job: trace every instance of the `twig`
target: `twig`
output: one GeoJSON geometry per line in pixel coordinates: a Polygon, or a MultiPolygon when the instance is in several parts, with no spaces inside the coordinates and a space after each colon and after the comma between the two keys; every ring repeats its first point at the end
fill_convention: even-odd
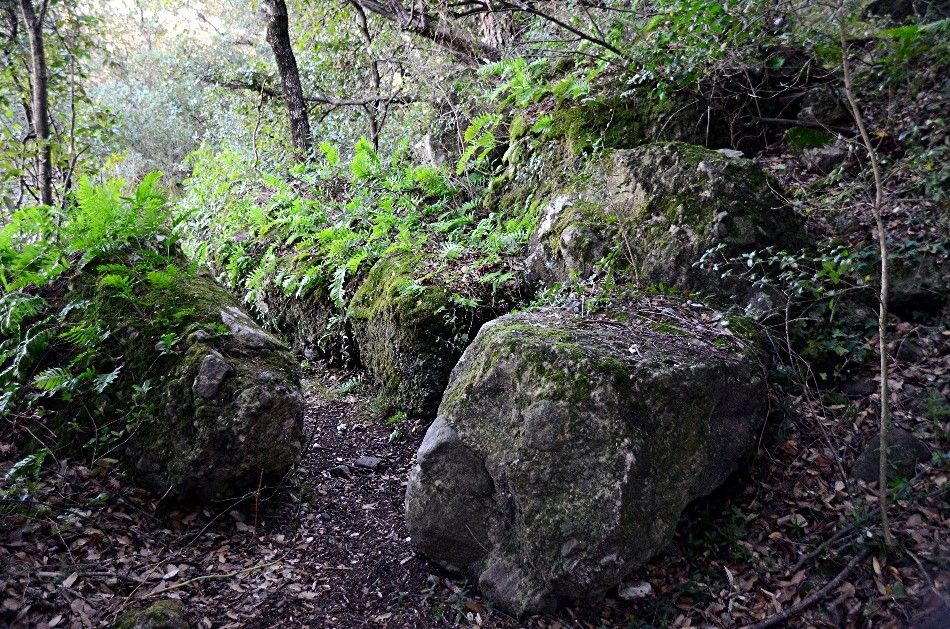
{"type": "Polygon", "coordinates": [[[184,587],[194,582],[209,580],[225,579],[230,578],[246,573],[266,568],[280,563],[283,559],[279,559],[267,563],[259,564],[235,571],[227,573],[222,573],[207,575],[201,575],[173,585],[152,592],[147,595],[149,597],[155,596],[177,589],[184,587]]]}
{"type": "Polygon", "coordinates": [[[866,548],[849,562],[840,573],[820,589],[812,593],[797,604],[790,607],[779,613],[769,617],[758,623],[749,627],[752,629],[765,629],[784,622],[796,616],[821,600],[830,592],[839,586],[856,566],[868,557],[871,551],[866,548]]]}

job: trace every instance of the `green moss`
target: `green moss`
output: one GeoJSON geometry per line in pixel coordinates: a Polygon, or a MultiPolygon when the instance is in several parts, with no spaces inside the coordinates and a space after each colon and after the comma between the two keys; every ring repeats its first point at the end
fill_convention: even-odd
{"type": "Polygon", "coordinates": [[[605,101],[595,101],[579,105],[558,105],[552,116],[552,123],[548,131],[550,137],[565,140],[570,151],[576,155],[587,151],[595,146],[606,148],[630,148],[644,143],[649,140],[648,129],[657,116],[665,113],[662,107],[656,106],[644,108],[639,104],[619,99],[612,99],[605,101]]]}
{"type": "Polygon", "coordinates": [[[676,326],[666,322],[651,323],[650,326],[654,331],[661,333],[668,334],[687,335],[688,332],[676,326]]]}
{"type": "Polygon", "coordinates": [[[785,142],[792,148],[801,150],[806,149],[812,149],[824,147],[834,141],[834,135],[826,131],[822,130],[799,127],[792,127],[785,132],[785,142]]]}
{"type": "Polygon", "coordinates": [[[427,286],[421,283],[427,278],[417,276],[421,259],[420,255],[404,252],[397,252],[384,257],[375,264],[352,298],[346,314],[352,319],[367,320],[379,316],[387,316],[422,322],[431,319],[437,310],[445,306],[448,301],[448,296],[443,288],[436,286],[427,286]],[[418,290],[410,289],[410,285],[421,288],[418,290]]]}
{"type": "Polygon", "coordinates": [[[114,625],[116,629],[132,629],[136,627],[144,627],[150,629],[176,629],[186,626],[183,616],[183,607],[181,602],[173,600],[163,600],[155,603],[143,610],[126,612],[119,617],[114,625]]]}
{"type": "Polygon", "coordinates": [[[518,113],[511,122],[509,128],[509,142],[512,144],[524,137],[530,131],[531,127],[524,116],[518,113]]]}

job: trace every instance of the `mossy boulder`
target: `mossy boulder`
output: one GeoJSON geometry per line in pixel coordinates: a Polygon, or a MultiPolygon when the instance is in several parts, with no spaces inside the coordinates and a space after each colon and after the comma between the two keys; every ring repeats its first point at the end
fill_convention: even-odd
{"type": "MultiPolygon", "coordinates": [[[[289,470],[303,449],[303,399],[301,391],[299,363],[279,340],[268,333],[235,305],[235,300],[209,278],[195,275],[177,285],[175,300],[192,306],[191,318],[204,324],[189,326],[193,331],[173,346],[142,347],[151,339],[146,323],[132,324],[133,333],[123,336],[124,352],[137,361],[136,374],[154,386],[145,396],[146,403],[137,408],[124,455],[135,478],[158,494],[178,498],[217,499],[234,497],[276,480],[289,470]]],[[[159,304],[169,296],[159,291],[145,297],[144,304],[159,304]]]]}
{"type": "Polygon", "coordinates": [[[294,351],[308,358],[328,358],[345,363],[351,349],[346,342],[348,328],[342,313],[330,297],[328,287],[321,285],[303,294],[288,294],[282,287],[274,286],[265,291],[259,303],[255,304],[262,317],[289,342],[294,351]]]}
{"type": "Polygon", "coordinates": [[[581,317],[559,309],[508,315],[486,324],[456,366],[436,419],[427,433],[409,478],[406,500],[407,524],[414,543],[434,562],[473,578],[486,597],[515,615],[549,610],[563,602],[597,599],[669,543],[682,510],[691,500],[715,490],[753,451],[767,407],[767,387],[756,349],[704,322],[713,313],[695,306],[665,300],[660,307],[644,302],[618,307],[605,315],[581,317]]]}
{"type": "MultiPolygon", "coordinates": [[[[899,428],[893,428],[888,435],[887,459],[889,479],[897,478],[905,480],[912,479],[916,473],[916,468],[918,464],[930,462],[931,452],[928,446],[912,434],[899,428]]],[[[854,477],[868,483],[877,482],[879,477],[880,436],[878,433],[867,442],[855,462],[851,472],[854,477]]]]}
{"type": "Polygon", "coordinates": [[[696,99],[680,96],[661,100],[644,92],[627,98],[614,98],[581,103],[561,103],[553,110],[547,137],[563,141],[571,153],[577,154],[594,149],[616,149],[633,148],[647,143],[665,140],[683,141],[700,144],[724,145],[729,139],[721,135],[722,125],[707,125],[707,107],[696,99]],[[710,131],[717,133],[711,136],[710,131]]]}
{"type": "Polygon", "coordinates": [[[531,243],[529,267],[535,279],[544,283],[562,282],[573,276],[591,276],[601,258],[609,257],[616,268],[626,270],[641,285],[662,284],[692,291],[731,296],[746,288],[721,280],[722,268],[716,270],[697,264],[709,250],[717,251],[712,262],[731,259],[743,253],[772,246],[793,251],[806,243],[802,221],[777,193],[777,183],[752,162],[724,151],[715,151],[676,141],[610,152],[585,165],[585,176],[580,176],[545,205],[531,243]]]}
{"type": "Polygon", "coordinates": [[[115,629],[188,629],[190,625],[185,618],[183,605],[180,601],[168,599],[157,602],[142,610],[125,612],[119,617],[114,625],[115,629]]]}
{"type": "Polygon", "coordinates": [[[361,363],[370,371],[391,406],[416,415],[430,415],[434,413],[452,368],[468,340],[467,326],[457,325],[450,292],[433,280],[423,267],[424,260],[419,254],[405,252],[395,252],[381,258],[371,269],[351,300],[347,312],[361,363]]]}

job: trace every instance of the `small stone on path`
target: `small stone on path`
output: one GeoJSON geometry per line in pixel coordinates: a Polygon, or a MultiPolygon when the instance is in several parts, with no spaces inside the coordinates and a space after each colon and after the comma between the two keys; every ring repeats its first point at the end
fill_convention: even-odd
{"type": "Polygon", "coordinates": [[[355,466],[358,467],[374,471],[380,467],[382,463],[382,459],[374,456],[360,456],[355,462],[355,466]]]}
{"type": "Polygon", "coordinates": [[[350,468],[346,465],[340,465],[329,469],[329,473],[331,477],[340,478],[351,478],[351,472],[350,468]]]}

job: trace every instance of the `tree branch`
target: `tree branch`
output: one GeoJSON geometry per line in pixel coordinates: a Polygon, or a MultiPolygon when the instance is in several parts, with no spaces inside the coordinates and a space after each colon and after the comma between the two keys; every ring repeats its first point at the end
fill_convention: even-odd
{"type": "MultiPolygon", "coordinates": [[[[312,94],[303,96],[304,102],[330,105],[335,107],[350,106],[362,106],[375,103],[406,104],[417,102],[419,100],[416,96],[395,94],[391,95],[372,94],[351,98],[338,98],[320,94],[312,94]]],[[[282,98],[282,93],[268,86],[265,81],[225,80],[212,77],[203,77],[205,82],[232,90],[248,90],[263,95],[268,98],[282,98]]]]}

